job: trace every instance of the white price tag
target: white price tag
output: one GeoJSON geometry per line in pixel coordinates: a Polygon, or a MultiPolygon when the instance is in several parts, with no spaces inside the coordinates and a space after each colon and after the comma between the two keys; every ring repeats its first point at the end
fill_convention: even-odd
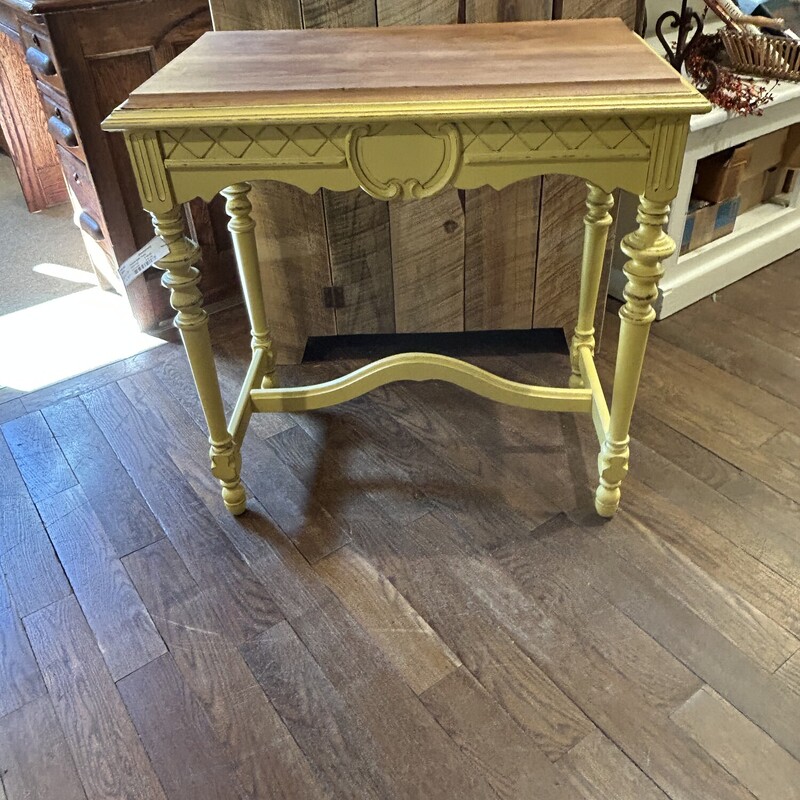
{"type": "Polygon", "coordinates": [[[160,259],[167,255],[169,251],[167,246],[160,237],[156,236],[122,264],[119,269],[119,276],[125,286],[127,286],[147,269],[155,264],[160,259]]]}

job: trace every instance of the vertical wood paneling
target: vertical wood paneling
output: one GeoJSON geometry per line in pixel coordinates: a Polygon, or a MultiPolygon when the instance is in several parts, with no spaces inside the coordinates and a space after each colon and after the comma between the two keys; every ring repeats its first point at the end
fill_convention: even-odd
{"type": "MultiPolygon", "coordinates": [[[[321,192],[310,195],[295,187],[279,183],[257,181],[249,197],[253,207],[252,215],[257,224],[256,233],[267,317],[273,336],[278,364],[300,362],[308,336],[335,334],[336,330],[335,312],[323,305],[322,290],[331,283],[331,276],[321,192]]],[[[263,3],[250,0],[211,0],[213,26],[218,30],[244,30],[300,28],[304,25],[300,0],[271,0],[263,3]]]]}
{"type": "MultiPolygon", "coordinates": [[[[487,187],[466,191],[465,199],[465,330],[522,329],[530,327],[533,311],[540,199],[542,179],[538,177],[515,184],[500,191],[487,187]]],[[[466,23],[551,19],[552,0],[466,0],[466,23]]]]}
{"type": "Polygon", "coordinates": [[[333,335],[335,331],[334,311],[323,304],[323,288],[331,284],[321,194],[310,195],[297,188],[272,181],[257,181],[249,196],[253,206],[253,218],[257,221],[256,236],[267,318],[275,342],[277,363],[300,363],[308,336],[333,335]]]}
{"type": "Polygon", "coordinates": [[[396,332],[442,332],[464,330],[464,213],[458,190],[448,188],[435,197],[418,201],[391,203],[390,209],[395,315],[396,332]]]}
{"type": "Polygon", "coordinates": [[[344,289],[344,307],[336,309],[336,332],[340,334],[361,333],[392,333],[395,328],[391,246],[388,204],[371,197],[360,189],[343,193],[323,192],[332,278],[334,284],[344,289]]]}
{"type": "MultiPolygon", "coordinates": [[[[585,181],[571,176],[550,175],[543,178],[533,321],[535,328],[564,327],[570,334],[577,319],[578,298],[583,240],[583,226],[581,221],[585,211],[584,203],[586,191],[585,181]]],[[[553,15],[559,18],[621,17],[631,28],[636,22],[637,0],[561,0],[554,4],[553,15]]],[[[610,230],[595,322],[596,330],[601,331],[607,290],[610,251],[615,243],[615,225],[610,230]]]]}
{"type": "Polygon", "coordinates": [[[541,184],[542,178],[535,178],[514,184],[500,191],[487,186],[465,192],[465,330],[525,329],[530,327],[533,309],[541,184]]]}
{"type": "MultiPolygon", "coordinates": [[[[333,284],[344,289],[344,307],[336,309],[336,332],[340,334],[394,332],[394,318],[391,249],[389,227],[389,208],[387,203],[374,199],[359,189],[347,192],[322,191],[332,278],[333,284]]],[[[375,0],[305,0],[302,4],[303,22],[305,28],[374,27],[377,23],[375,0]]]]}
{"type": "Polygon", "coordinates": [[[301,15],[300,0],[269,0],[269,2],[252,2],[252,0],[211,0],[210,5],[213,25],[215,30],[254,30],[296,28],[301,27],[301,15]]]}
{"type": "MultiPolygon", "coordinates": [[[[389,205],[396,328],[397,332],[430,331],[458,331],[464,329],[464,211],[459,191],[448,187],[435,197],[413,202],[396,202],[389,205]]],[[[458,23],[460,3],[456,0],[377,0],[378,26],[423,24],[458,23]]]]}
{"type": "Polygon", "coordinates": [[[560,0],[561,12],[559,18],[568,19],[588,18],[619,17],[623,19],[629,27],[633,28],[636,21],[637,8],[640,3],[635,0],[560,0]]]}
{"type": "Polygon", "coordinates": [[[502,22],[513,21],[546,20],[551,18],[553,4],[552,0],[466,0],[466,22],[489,22],[498,21],[502,22]]]}

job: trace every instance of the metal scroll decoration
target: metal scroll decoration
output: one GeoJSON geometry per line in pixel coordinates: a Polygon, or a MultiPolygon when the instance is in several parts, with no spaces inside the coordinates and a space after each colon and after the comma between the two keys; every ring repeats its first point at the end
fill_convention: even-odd
{"type": "Polygon", "coordinates": [[[702,16],[689,5],[689,0],[683,0],[680,12],[669,10],[662,14],[656,22],[655,29],[656,35],[665,50],[666,58],[675,69],[680,71],[693,46],[703,34],[704,24],[702,16]],[[665,23],[669,23],[672,30],[677,30],[677,39],[674,46],[668,42],[664,32],[665,23]]]}

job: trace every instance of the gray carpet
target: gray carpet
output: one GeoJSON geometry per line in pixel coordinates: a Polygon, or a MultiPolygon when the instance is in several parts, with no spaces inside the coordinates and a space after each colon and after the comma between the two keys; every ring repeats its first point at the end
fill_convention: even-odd
{"type": "Polygon", "coordinates": [[[95,284],[95,278],[79,231],[72,221],[73,211],[69,202],[33,215],[28,211],[10,158],[0,153],[0,316],[76,292],[95,284]]]}

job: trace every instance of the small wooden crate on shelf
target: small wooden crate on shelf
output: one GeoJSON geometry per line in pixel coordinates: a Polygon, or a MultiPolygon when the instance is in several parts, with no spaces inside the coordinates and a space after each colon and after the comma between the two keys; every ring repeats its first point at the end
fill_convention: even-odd
{"type": "Polygon", "coordinates": [[[778,36],[754,34],[723,29],[720,34],[733,69],[743,74],[781,80],[800,81],[800,41],[778,36]]]}

